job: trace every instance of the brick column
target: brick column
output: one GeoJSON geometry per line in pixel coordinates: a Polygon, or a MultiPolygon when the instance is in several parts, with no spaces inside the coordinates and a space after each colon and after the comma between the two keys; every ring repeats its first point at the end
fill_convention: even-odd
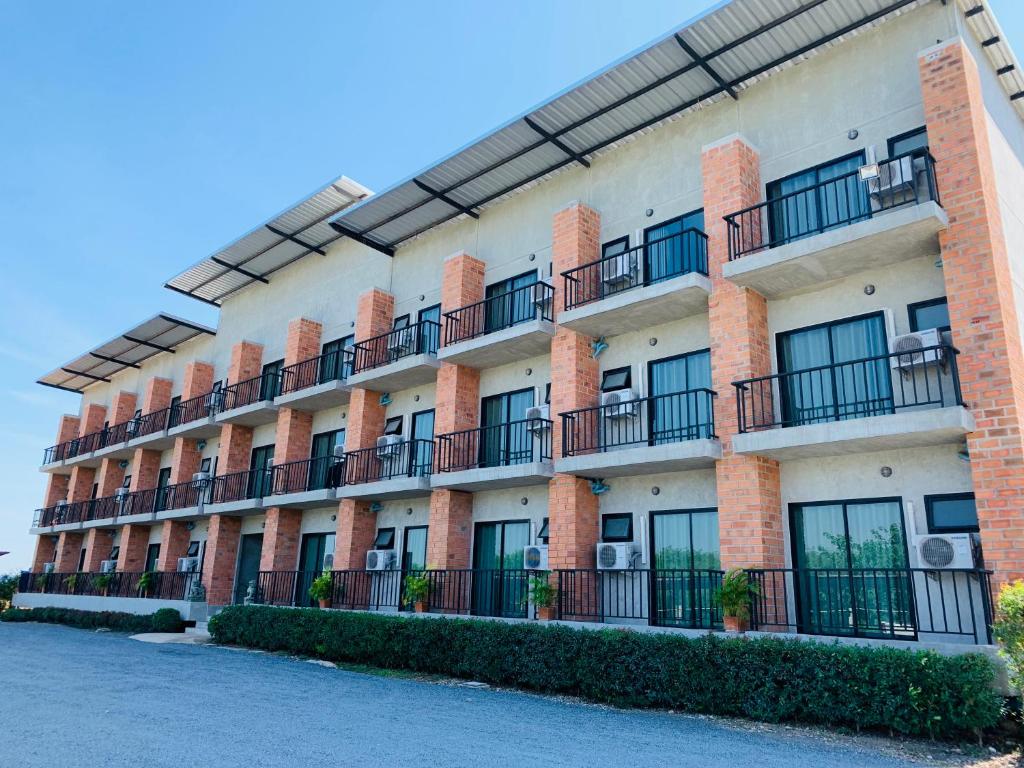
{"type": "Polygon", "coordinates": [[[248,341],[243,341],[233,345],[227,380],[228,385],[255,378],[261,374],[263,349],[262,345],[248,341]]]}
{"type": "Polygon", "coordinates": [[[213,606],[226,605],[232,602],[236,563],[240,538],[241,518],[222,515],[212,515],[210,519],[203,568],[202,581],[207,594],[207,603],[213,606]]]}
{"type": "Polygon", "coordinates": [[[950,224],[940,237],[944,276],[954,343],[961,353],[957,362],[963,396],[975,418],[977,429],[968,436],[968,449],[986,566],[994,570],[997,583],[1024,577],[1024,446],[1020,419],[1024,409],[1024,361],[1011,272],[988,133],[988,122],[977,65],[961,39],[956,38],[921,52],[919,66],[930,151],[936,159],[937,187],[950,224]]]}
{"type": "MultiPolygon", "coordinates": [[[[225,475],[248,470],[250,465],[253,435],[253,428],[236,424],[226,424],[222,427],[218,455],[217,474],[225,475]]],[[[252,378],[260,374],[262,357],[262,346],[248,341],[242,341],[233,346],[227,381],[229,385],[252,378]]]]}
{"type": "MultiPolygon", "coordinates": [[[[170,480],[171,485],[188,481],[199,470],[202,461],[197,439],[178,437],[174,441],[170,480]]],[[[213,366],[206,362],[192,361],[185,366],[181,399],[186,401],[209,393],[212,388],[214,372],[213,366]]]]}
{"type": "Polygon", "coordinates": [[[112,405],[109,421],[111,425],[123,423],[128,421],[133,418],[137,405],[137,397],[136,393],[121,390],[115,396],[112,405]]]}
{"type": "Polygon", "coordinates": [[[86,557],[83,571],[90,573],[95,573],[100,571],[102,561],[107,560],[112,548],[111,529],[91,528],[85,534],[86,557]]]}
{"type": "MultiPolygon", "coordinates": [[[[95,474],[94,481],[98,486],[97,497],[110,496],[123,484],[125,469],[121,467],[121,458],[104,458],[95,474]]],[[[133,418],[137,405],[137,396],[134,392],[121,391],[115,396],[111,410],[110,422],[112,425],[126,422],[133,418]]]]}
{"type": "Polygon", "coordinates": [[[83,436],[101,431],[107,418],[107,407],[94,403],[86,405],[80,422],[79,436],[83,436]]]}
{"type": "Polygon", "coordinates": [[[152,379],[147,382],[144,392],[142,408],[143,415],[144,415],[169,407],[172,394],[173,383],[171,379],[157,377],[152,379]]]}
{"type": "Polygon", "coordinates": [[[51,474],[48,480],[43,506],[45,508],[55,505],[59,501],[67,499],[69,491],[70,479],[70,475],[65,475],[51,474]]]}
{"type": "Polygon", "coordinates": [[[81,421],[79,416],[68,414],[63,414],[60,420],[55,444],[60,444],[71,440],[80,435],[81,421]]]}
{"type": "MultiPolygon", "coordinates": [[[[68,492],[68,498],[69,502],[83,501],[90,498],[93,486],[96,481],[96,469],[92,467],[84,467],[79,465],[72,468],[68,492]]],[[[106,407],[95,403],[85,406],[80,422],[79,437],[102,431],[107,411],[106,407]]]]}
{"type": "MultiPolygon", "coordinates": [[[[553,569],[590,568],[594,566],[594,552],[599,530],[598,519],[599,503],[586,480],[569,475],[557,474],[549,483],[549,563],[553,569]]],[[[552,341],[551,366],[551,406],[553,455],[556,459],[562,455],[562,434],[560,413],[599,405],[599,365],[591,353],[590,338],[559,326],[552,341]]],[[[552,257],[554,275],[600,259],[600,216],[595,210],[575,202],[555,213],[553,222],[552,257]]],[[[565,305],[563,280],[555,279],[554,305],[557,319],[565,305]]]]}
{"type": "Polygon", "coordinates": [[[116,570],[120,572],[142,572],[145,567],[150,534],[149,526],[133,524],[122,526],[119,544],[119,553],[116,570]]]}
{"type": "Polygon", "coordinates": [[[31,570],[32,573],[41,573],[45,563],[56,562],[56,545],[52,536],[47,535],[37,537],[31,570]]]}
{"type": "Polygon", "coordinates": [[[168,520],[163,522],[161,532],[160,550],[157,563],[157,570],[163,572],[176,572],[178,558],[186,556],[190,539],[190,532],[185,521],[168,520]]]}
{"type": "Polygon", "coordinates": [[[82,550],[84,535],[80,532],[71,532],[65,531],[60,534],[56,550],[55,573],[72,573],[77,572],[82,550]]]}
{"type": "Polygon", "coordinates": [[[766,298],[749,289],[737,286],[722,276],[722,266],[728,262],[728,232],[723,216],[761,201],[761,190],[758,152],[736,134],[704,148],[702,158],[705,218],[708,228],[708,266],[713,288],[709,303],[711,347],[712,386],[718,397],[715,410],[716,432],[720,437],[724,456],[716,465],[721,560],[723,568],[752,566],[779,567],[785,564],[779,469],[778,461],[732,453],[731,438],[739,429],[732,382],[771,373],[771,361],[766,298]]]}
{"type": "Polygon", "coordinates": [[[384,334],[392,329],[394,314],[394,297],[389,293],[375,288],[360,295],[357,304],[357,313],[354,338],[358,342],[384,334]]]}
{"type": "Polygon", "coordinates": [[[148,490],[156,487],[158,478],[162,453],[156,450],[140,449],[135,450],[131,464],[131,472],[130,491],[148,490]]]}

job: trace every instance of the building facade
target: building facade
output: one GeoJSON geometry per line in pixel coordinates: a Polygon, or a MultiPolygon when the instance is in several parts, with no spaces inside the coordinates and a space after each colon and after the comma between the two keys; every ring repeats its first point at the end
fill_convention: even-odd
{"type": "Polygon", "coordinates": [[[333,572],[333,607],[403,611],[406,575],[426,574],[431,610],[519,617],[532,615],[528,568],[540,567],[557,586],[561,618],[711,629],[722,625],[714,594],[725,570],[743,567],[758,586],[751,621],[762,630],[929,641],[987,643],[992,585],[1024,575],[1024,364],[1020,337],[1024,262],[1013,247],[1024,230],[1024,135],[1017,64],[985,2],[771,3],[737,0],[712,11],[378,196],[343,177],[167,284],[221,309],[216,330],[158,315],[41,380],[82,393],[80,414],[64,416],[43,464],[49,484],[31,531],[39,538],[23,599],[154,599],[309,604],[308,585],[324,568],[333,572]]]}

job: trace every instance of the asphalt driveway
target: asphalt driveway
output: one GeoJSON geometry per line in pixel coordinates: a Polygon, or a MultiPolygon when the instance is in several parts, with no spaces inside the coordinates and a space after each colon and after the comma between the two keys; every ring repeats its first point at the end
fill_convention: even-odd
{"type": "Polygon", "coordinates": [[[704,719],[658,712],[624,711],[511,692],[356,673],[277,656],[214,647],[144,644],[113,633],[98,633],[46,625],[0,624],[0,767],[142,766],[148,768],[195,766],[296,767],[315,766],[379,766],[572,767],[805,766],[880,768],[915,764],[854,744],[782,731],[767,732],[704,719]]]}

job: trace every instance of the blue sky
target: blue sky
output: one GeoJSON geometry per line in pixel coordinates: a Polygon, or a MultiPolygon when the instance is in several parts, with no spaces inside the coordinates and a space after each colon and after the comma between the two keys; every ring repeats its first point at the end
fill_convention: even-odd
{"type": "MultiPolygon", "coordinates": [[[[38,467],[43,449],[53,442],[59,414],[78,411],[79,397],[35,385],[37,377],[159,310],[214,324],[213,309],[163,289],[163,281],[341,173],[379,191],[705,9],[705,0],[520,0],[512,5],[450,0],[443,3],[223,2],[135,3],[1,0],[4,24],[0,29],[0,97],[6,108],[0,129],[0,436],[0,550],[11,550],[0,562],[0,573],[28,566],[33,543],[26,531],[46,485],[38,467]]],[[[1024,11],[1012,0],[992,0],[1007,35],[1023,51],[1024,11]]]]}

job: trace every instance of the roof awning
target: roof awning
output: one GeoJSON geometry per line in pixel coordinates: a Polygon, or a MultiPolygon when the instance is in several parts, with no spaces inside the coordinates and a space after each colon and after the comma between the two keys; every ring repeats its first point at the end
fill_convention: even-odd
{"type": "Polygon", "coordinates": [[[436,226],[458,217],[475,216],[489,205],[545,179],[570,165],[588,165],[593,157],[640,133],[718,100],[741,97],[744,89],[786,66],[918,4],[917,0],[735,0],[721,4],[666,36],[628,56],[406,180],[338,214],[329,222],[341,232],[386,252],[436,226]]]}
{"type": "Polygon", "coordinates": [[[165,284],[167,288],[216,306],[233,293],[255,282],[267,283],[272,273],[312,253],[324,254],[324,247],[343,236],[326,223],[329,218],[371,193],[368,189],[343,176],[325,186],[311,195],[175,277],[165,284]]]}
{"type": "Polygon", "coordinates": [[[999,24],[987,0],[959,0],[959,5],[967,20],[967,25],[978,40],[991,64],[995,69],[1001,85],[1020,117],[1024,118],[1024,73],[999,24]]]}
{"type": "Polygon", "coordinates": [[[78,393],[94,383],[109,381],[109,377],[127,368],[138,368],[143,361],[164,352],[173,353],[178,346],[202,334],[216,334],[214,329],[162,313],[148,319],[39,379],[40,384],[78,393]]]}

